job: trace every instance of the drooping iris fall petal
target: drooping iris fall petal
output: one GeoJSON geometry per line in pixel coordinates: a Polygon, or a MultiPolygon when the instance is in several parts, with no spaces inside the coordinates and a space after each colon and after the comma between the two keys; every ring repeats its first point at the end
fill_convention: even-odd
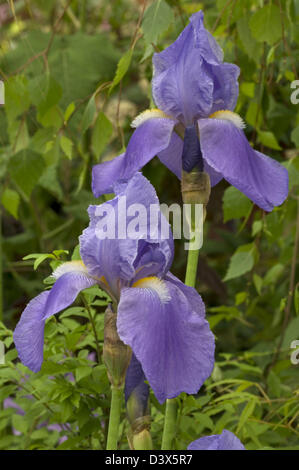
{"type": "Polygon", "coordinates": [[[196,393],[211,373],[214,365],[214,337],[205,318],[205,310],[203,302],[197,292],[191,288],[193,294],[188,299],[186,287],[177,279],[172,276],[161,280],[156,279],[142,280],[134,287],[126,288],[122,290],[118,311],[117,327],[119,335],[123,342],[131,346],[136,357],[141,364],[146,377],[158,400],[162,403],[168,398],[173,398],[183,392],[191,394],[196,393]]]}
{"type": "Polygon", "coordinates": [[[226,119],[209,118],[211,119],[200,119],[198,122],[200,133],[200,139],[203,156],[206,162],[226,180],[242,192],[260,207],[266,211],[271,211],[273,207],[282,204],[286,198],[288,193],[288,173],[286,169],[276,161],[259,152],[255,151],[249,144],[243,130],[239,128],[232,122],[226,119]]]}
{"type": "MultiPolygon", "coordinates": [[[[67,268],[67,272],[59,277],[50,291],[43,292],[30,301],[22,314],[21,318],[16,327],[13,336],[15,345],[22,363],[36,373],[40,370],[43,360],[44,328],[46,319],[64,309],[74,302],[79,292],[95,284],[96,281],[82,271],[75,270],[78,266],[74,263],[74,271],[69,271],[69,266],[67,268]]],[[[70,265],[72,263],[64,263],[70,265]]]]}
{"type": "Polygon", "coordinates": [[[136,129],[131,138],[125,153],[112,160],[100,164],[93,167],[92,174],[92,187],[94,195],[97,197],[105,193],[112,193],[114,184],[118,181],[127,181],[149,161],[158,154],[169,146],[171,137],[176,121],[168,118],[162,118],[161,117],[148,119],[144,122],[136,129]]]}
{"type": "Polygon", "coordinates": [[[244,446],[238,438],[231,432],[227,430],[223,430],[223,431],[220,435],[216,435],[206,436],[194,441],[188,446],[188,450],[245,450],[244,446]]]}

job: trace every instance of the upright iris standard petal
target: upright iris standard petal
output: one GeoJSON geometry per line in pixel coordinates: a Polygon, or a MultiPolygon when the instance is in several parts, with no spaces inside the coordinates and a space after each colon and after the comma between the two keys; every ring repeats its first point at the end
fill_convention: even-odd
{"type": "Polygon", "coordinates": [[[50,291],[45,291],[33,299],[27,306],[22,314],[21,318],[16,327],[13,336],[15,345],[22,363],[36,373],[40,370],[43,360],[44,327],[46,319],[67,307],[73,302],[80,291],[95,284],[97,282],[82,272],[74,271],[76,272],[67,272],[59,277],[50,291]]]}
{"type": "Polygon", "coordinates": [[[238,95],[238,84],[239,68],[232,64],[223,63],[223,52],[210,33],[204,28],[203,19],[203,14],[200,10],[190,18],[190,23],[183,31],[174,43],[162,52],[154,54],[153,60],[154,68],[154,75],[152,85],[153,95],[156,105],[166,113],[181,121],[186,125],[191,125],[196,118],[208,116],[218,109],[234,109],[238,95]]]}
{"type": "Polygon", "coordinates": [[[136,129],[129,142],[126,152],[113,160],[102,163],[93,167],[92,174],[92,187],[94,195],[97,197],[105,193],[109,193],[113,192],[113,185],[119,181],[125,181],[129,179],[149,161],[169,146],[172,132],[177,121],[167,118],[153,118],[147,120],[136,129]]]}
{"type": "Polygon", "coordinates": [[[282,204],[288,195],[288,171],[276,161],[259,152],[253,150],[249,144],[243,131],[230,121],[222,119],[211,118],[209,119],[200,119],[198,122],[200,134],[201,147],[205,161],[216,171],[222,175],[226,180],[250,198],[253,202],[266,211],[271,211],[273,207],[282,204]]]}
{"type": "Polygon", "coordinates": [[[136,270],[140,270],[140,259],[143,255],[143,266],[148,263],[158,263],[158,270],[162,275],[167,271],[172,261],[173,253],[173,242],[169,225],[167,223],[169,239],[162,240],[162,227],[160,223],[156,225],[150,222],[151,205],[158,209],[158,220],[163,220],[159,207],[159,200],[153,187],[146,178],[137,172],[127,183],[115,184],[114,189],[117,197],[99,206],[89,206],[90,224],[80,237],[80,250],[82,259],[91,274],[98,277],[104,276],[106,281],[115,293],[119,286],[119,281],[127,282],[134,279],[136,270]],[[105,225],[113,227],[115,238],[100,238],[99,228],[101,227],[102,213],[105,218],[105,225]],[[134,226],[133,222],[139,209],[141,210],[140,215],[141,224],[138,224],[138,232],[135,238],[131,238],[134,234],[132,230],[134,226]],[[150,251],[152,256],[147,256],[150,251]]]}
{"type": "Polygon", "coordinates": [[[162,280],[155,278],[149,278],[138,281],[136,287],[126,288],[122,290],[118,311],[117,329],[120,337],[126,344],[130,345],[134,353],[141,364],[146,377],[150,384],[158,400],[162,403],[168,398],[176,397],[182,392],[191,393],[197,393],[203,383],[211,374],[214,363],[214,337],[205,318],[205,308],[200,296],[194,291],[191,300],[185,295],[185,286],[177,279],[169,278],[162,280]]]}
{"type": "Polygon", "coordinates": [[[188,450],[245,450],[244,446],[238,438],[231,432],[227,430],[223,430],[223,431],[220,435],[216,435],[206,436],[194,441],[188,446],[188,450]]]}

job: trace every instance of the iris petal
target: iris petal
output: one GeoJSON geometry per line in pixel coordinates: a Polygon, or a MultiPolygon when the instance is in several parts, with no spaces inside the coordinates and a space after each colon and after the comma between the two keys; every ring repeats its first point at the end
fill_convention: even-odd
{"type": "Polygon", "coordinates": [[[98,197],[103,194],[114,192],[113,187],[116,182],[126,181],[130,178],[160,152],[169,146],[172,133],[176,121],[166,118],[151,118],[139,126],[134,132],[129,142],[126,152],[112,160],[94,166],[92,172],[92,189],[95,196],[98,197]]]}
{"type": "Polygon", "coordinates": [[[173,131],[169,145],[166,149],[158,153],[158,156],[161,162],[180,179],[182,174],[182,160],[183,144],[183,140],[173,131]]]}
{"type": "Polygon", "coordinates": [[[188,450],[245,450],[244,446],[238,438],[231,432],[227,430],[223,430],[223,431],[220,435],[216,435],[206,436],[194,441],[188,446],[188,450]]]}
{"type": "Polygon", "coordinates": [[[43,358],[44,329],[45,319],[57,313],[67,307],[73,302],[80,291],[95,284],[96,281],[81,272],[68,272],[60,277],[55,283],[50,291],[45,291],[30,301],[22,314],[21,318],[16,327],[13,336],[16,348],[22,363],[34,372],[38,372],[42,366],[43,358]]]}
{"type": "Polygon", "coordinates": [[[153,187],[148,180],[138,172],[126,183],[119,183],[114,186],[116,197],[102,205],[89,207],[90,223],[88,228],[84,230],[80,238],[80,251],[82,259],[91,274],[98,277],[104,276],[114,293],[118,295],[119,281],[123,281],[127,283],[135,277],[135,270],[150,262],[157,262],[157,271],[164,273],[172,261],[173,253],[173,241],[170,229],[169,232],[170,239],[162,240],[161,227],[157,226],[152,234],[151,230],[150,211],[151,206],[155,206],[160,214],[159,200],[153,187]],[[129,225],[134,217],[127,215],[127,209],[137,204],[144,212],[146,219],[140,228],[136,238],[132,239],[127,234],[129,225]],[[99,207],[102,212],[112,210],[106,221],[106,225],[112,225],[115,230],[115,238],[99,238],[98,225],[100,220],[99,207]],[[154,256],[149,258],[149,252],[154,256]],[[142,265],[140,258],[144,257],[142,265]],[[152,250],[148,247],[152,245],[152,250]]]}
{"type": "Polygon", "coordinates": [[[133,393],[134,399],[134,413],[136,418],[144,416],[147,412],[149,392],[149,386],[145,382],[146,378],[143,371],[140,363],[134,354],[132,354],[131,361],[127,371],[125,383],[125,400],[127,404],[127,402],[133,393]]]}
{"type": "Polygon", "coordinates": [[[228,120],[213,119],[200,119],[198,123],[200,131],[200,135],[201,147],[204,159],[214,170],[220,174],[231,184],[242,192],[261,208],[267,211],[271,211],[274,207],[283,203],[288,194],[288,173],[286,169],[275,160],[253,149],[249,144],[243,131],[228,120]]]}
{"type": "Polygon", "coordinates": [[[162,403],[168,398],[176,397],[182,392],[191,393],[197,393],[204,381],[208,378],[212,371],[214,363],[214,337],[205,318],[204,305],[198,293],[192,288],[187,288],[179,280],[173,277],[169,277],[163,281],[164,287],[157,288],[153,283],[152,289],[148,281],[145,288],[126,288],[122,290],[118,310],[117,328],[120,337],[126,344],[130,345],[134,353],[141,364],[146,377],[150,384],[158,400],[162,403]],[[185,295],[192,290],[190,298],[185,295]]]}
{"type": "Polygon", "coordinates": [[[223,63],[223,52],[212,36],[204,27],[203,20],[203,15],[201,11],[191,16],[190,23],[179,36],[175,42],[162,52],[154,54],[153,60],[154,68],[154,75],[152,83],[153,95],[156,105],[166,113],[181,121],[186,125],[192,125],[195,119],[208,116],[218,109],[233,109],[236,103],[238,92],[238,84],[239,68],[234,64],[223,63]]]}

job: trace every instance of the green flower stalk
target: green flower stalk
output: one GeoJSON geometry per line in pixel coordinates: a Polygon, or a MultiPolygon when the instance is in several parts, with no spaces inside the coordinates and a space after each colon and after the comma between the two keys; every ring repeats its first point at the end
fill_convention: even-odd
{"type": "Polygon", "coordinates": [[[114,313],[109,305],[105,313],[104,332],[103,361],[107,369],[108,377],[111,384],[111,392],[112,392],[110,413],[107,442],[107,450],[117,450],[117,445],[121,411],[122,406],[123,394],[126,372],[131,359],[132,351],[130,347],[125,345],[120,339],[117,332],[116,323],[117,314],[114,313]]]}

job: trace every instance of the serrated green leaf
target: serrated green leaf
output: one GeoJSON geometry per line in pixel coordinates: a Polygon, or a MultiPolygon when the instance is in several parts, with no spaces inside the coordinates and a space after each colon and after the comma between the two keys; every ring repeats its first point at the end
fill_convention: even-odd
{"type": "Polygon", "coordinates": [[[149,44],[156,43],[159,37],[163,32],[167,30],[170,25],[174,20],[174,16],[173,11],[169,5],[163,0],[157,0],[151,5],[147,8],[144,16],[142,24],[142,28],[144,35],[145,41],[149,44]]]}
{"type": "Polygon", "coordinates": [[[100,112],[97,118],[93,129],[92,136],[92,149],[96,157],[99,158],[109,141],[113,133],[113,127],[110,121],[103,112],[100,112]]]}
{"type": "Polygon", "coordinates": [[[123,55],[118,63],[116,73],[112,83],[109,89],[109,93],[111,93],[115,86],[119,84],[119,83],[123,78],[127,72],[130,66],[132,58],[133,53],[133,49],[130,49],[123,55]]]}
{"type": "Polygon", "coordinates": [[[259,130],[258,133],[258,138],[260,142],[261,143],[267,147],[273,149],[277,150],[281,150],[281,148],[275,136],[272,132],[268,131],[263,131],[259,130]]]}
{"type": "Polygon", "coordinates": [[[83,118],[82,117],[81,130],[81,131],[83,135],[93,122],[96,112],[96,107],[94,94],[90,99],[84,111],[83,118]]]}
{"type": "Polygon", "coordinates": [[[256,11],[250,20],[250,27],[253,37],[259,42],[265,41],[271,46],[281,38],[282,34],[282,29],[281,16],[280,12],[279,7],[271,3],[256,11]]]}
{"type": "Polygon", "coordinates": [[[67,122],[68,122],[69,119],[75,110],[75,106],[74,102],[71,102],[68,106],[64,114],[64,121],[67,122]]]}
{"type": "Polygon", "coordinates": [[[12,156],[9,162],[8,168],[11,176],[14,181],[24,193],[28,198],[29,198],[32,191],[38,182],[42,174],[45,167],[45,164],[42,156],[28,149],[25,149],[12,156]]]}
{"type": "Polygon", "coordinates": [[[245,14],[243,17],[238,19],[237,24],[237,30],[245,52],[252,60],[258,61],[261,55],[262,50],[261,45],[257,43],[257,42],[252,35],[251,31],[249,27],[249,20],[250,16],[245,14]]]}
{"type": "Polygon", "coordinates": [[[52,108],[59,103],[63,92],[61,87],[57,81],[50,75],[43,76],[39,77],[38,76],[39,84],[33,83],[33,84],[36,95],[38,115],[38,120],[41,120],[44,115],[52,108]]]}
{"type": "Polygon", "coordinates": [[[20,201],[20,197],[18,193],[12,189],[6,188],[3,193],[1,198],[1,202],[3,206],[11,215],[17,219],[18,219],[18,210],[20,201]]]}
{"type": "Polygon", "coordinates": [[[252,207],[252,203],[246,196],[233,186],[230,186],[225,190],[223,198],[223,214],[224,222],[236,218],[246,217],[249,213],[252,207]]]}
{"type": "Polygon", "coordinates": [[[10,123],[16,119],[16,118],[29,108],[30,104],[30,97],[28,89],[28,81],[26,77],[22,75],[18,75],[13,77],[6,81],[5,86],[5,109],[7,117],[10,123]]]}
{"type": "Polygon", "coordinates": [[[88,366],[82,366],[77,368],[75,374],[76,380],[78,383],[81,379],[86,377],[92,374],[92,367],[88,366]]]}
{"type": "Polygon", "coordinates": [[[61,148],[66,156],[70,159],[72,159],[73,142],[67,137],[65,135],[61,135],[60,140],[60,144],[61,148]]]}
{"type": "Polygon", "coordinates": [[[238,424],[237,433],[239,432],[247,421],[249,417],[253,414],[257,402],[256,400],[252,400],[248,402],[244,408],[241,414],[240,419],[238,424]]]}
{"type": "Polygon", "coordinates": [[[224,281],[227,281],[239,277],[248,272],[252,269],[256,261],[258,255],[256,246],[253,242],[252,244],[243,245],[238,248],[231,258],[229,266],[224,281]]]}

